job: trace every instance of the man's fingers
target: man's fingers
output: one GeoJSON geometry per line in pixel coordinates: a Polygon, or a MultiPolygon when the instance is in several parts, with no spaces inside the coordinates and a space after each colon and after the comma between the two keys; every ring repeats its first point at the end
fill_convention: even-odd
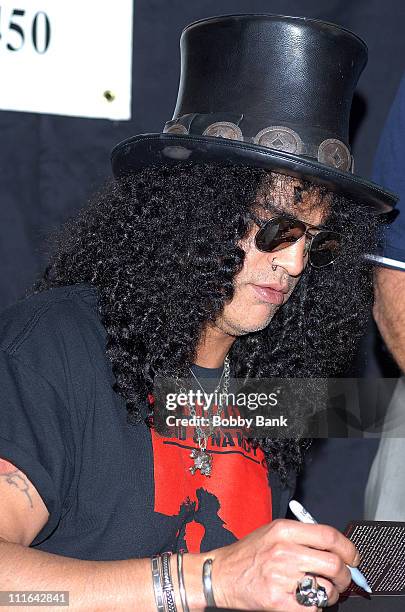
{"type": "Polygon", "coordinates": [[[302,545],[277,543],[273,549],[273,564],[275,560],[280,568],[285,568],[285,576],[290,581],[290,585],[307,573],[322,577],[332,582],[339,592],[343,592],[347,588],[351,581],[351,576],[350,572],[345,564],[337,554],[327,551],[321,551],[302,545]]]}
{"type": "Polygon", "coordinates": [[[340,557],[335,553],[313,550],[311,550],[306,547],[302,547],[301,553],[299,558],[300,568],[303,572],[310,572],[330,580],[336,587],[339,592],[343,592],[349,585],[351,581],[351,574],[347,567],[340,557]]]}
{"type": "Polygon", "coordinates": [[[344,563],[353,566],[357,566],[361,560],[358,551],[352,542],[336,529],[327,525],[314,525],[301,523],[293,520],[281,519],[273,522],[269,535],[273,539],[275,535],[278,541],[292,542],[317,549],[334,553],[341,557],[344,563]]]}

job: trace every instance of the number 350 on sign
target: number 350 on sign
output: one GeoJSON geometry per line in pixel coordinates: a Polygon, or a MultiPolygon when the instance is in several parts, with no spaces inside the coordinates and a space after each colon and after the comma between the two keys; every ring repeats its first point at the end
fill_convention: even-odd
{"type": "Polygon", "coordinates": [[[44,11],[38,11],[32,15],[32,10],[28,12],[23,8],[13,8],[0,5],[0,36],[3,49],[12,52],[16,52],[21,51],[26,44],[31,44],[33,49],[38,53],[45,53],[49,48],[51,37],[51,25],[49,17],[44,11]]]}
{"type": "Polygon", "coordinates": [[[119,4],[107,0],[0,0],[0,109],[121,120],[130,120],[132,71],[132,20],[133,0],[120,0],[119,4]]]}

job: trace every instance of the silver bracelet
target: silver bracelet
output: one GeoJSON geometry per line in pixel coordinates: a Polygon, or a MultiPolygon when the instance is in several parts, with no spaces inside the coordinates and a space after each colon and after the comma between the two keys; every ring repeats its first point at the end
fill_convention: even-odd
{"type": "Polygon", "coordinates": [[[165,608],[163,594],[162,582],[160,568],[160,556],[156,555],[151,558],[152,577],[156,606],[158,612],[165,612],[165,608]]]}
{"type": "Polygon", "coordinates": [[[179,587],[181,603],[183,612],[190,612],[189,609],[185,587],[183,569],[183,551],[177,552],[177,567],[179,587]]]}
{"type": "Polygon", "coordinates": [[[172,552],[166,552],[161,554],[162,566],[162,570],[163,592],[166,604],[166,608],[168,612],[177,612],[177,607],[175,601],[174,587],[171,576],[170,560],[172,552]]]}
{"type": "Polygon", "coordinates": [[[212,559],[207,559],[203,565],[202,577],[203,581],[203,586],[204,596],[208,607],[217,607],[215,601],[213,593],[212,584],[212,567],[213,563],[212,559]]]}

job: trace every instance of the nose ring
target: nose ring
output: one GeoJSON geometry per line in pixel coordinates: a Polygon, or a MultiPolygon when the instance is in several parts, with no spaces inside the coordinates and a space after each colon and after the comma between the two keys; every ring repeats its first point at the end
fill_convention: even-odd
{"type": "Polygon", "coordinates": [[[271,265],[273,271],[276,271],[277,267],[276,263],[275,265],[274,262],[276,258],[274,257],[273,257],[271,265]]]}

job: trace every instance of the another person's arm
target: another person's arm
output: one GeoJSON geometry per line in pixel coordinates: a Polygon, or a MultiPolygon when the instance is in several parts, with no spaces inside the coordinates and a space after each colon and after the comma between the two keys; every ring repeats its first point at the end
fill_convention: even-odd
{"type": "Polygon", "coordinates": [[[386,344],[402,371],[405,372],[405,271],[381,267],[375,269],[375,300],[373,313],[376,323],[383,338],[386,344]]]}
{"type": "MultiPolygon", "coordinates": [[[[185,583],[191,611],[201,611],[205,608],[201,575],[204,559],[213,558],[213,587],[218,606],[243,609],[294,612],[301,612],[302,608],[294,599],[294,587],[306,571],[320,575],[319,583],[327,587],[331,605],[350,582],[350,574],[345,564],[358,565],[359,557],[354,545],[335,529],[324,525],[305,525],[291,520],[278,520],[256,530],[234,544],[203,554],[184,554],[185,583]]],[[[70,591],[70,609],[93,612],[135,609],[147,612],[156,610],[154,599],[149,559],[134,559],[115,561],[83,561],[29,548],[30,544],[48,520],[48,512],[40,496],[25,474],[1,458],[2,470],[0,481],[0,578],[1,590],[70,591]],[[6,471],[24,481],[24,487],[13,486],[11,476],[5,477],[6,471]]],[[[175,560],[173,555],[172,572],[177,598],[178,590],[175,560]]],[[[181,603],[177,599],[177,609],[181,611],[181,603]]]]}

